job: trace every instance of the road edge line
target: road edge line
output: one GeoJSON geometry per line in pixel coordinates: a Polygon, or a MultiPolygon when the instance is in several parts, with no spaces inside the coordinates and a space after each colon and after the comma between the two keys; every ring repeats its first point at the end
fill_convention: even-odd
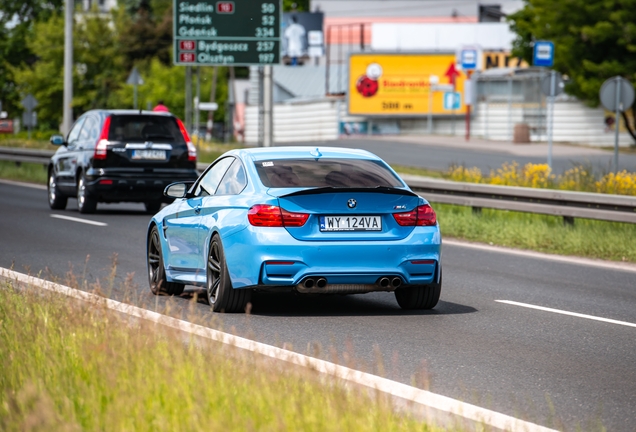
{"type": "Polygon", "coordinates": [[[560,262],[577,265],[592,266],[608,269],[625,271],[630,272],[636,272],[636,264],[631,263],[617,262],[565,255],[551,254],[528,250],[524,250],[495,245],[468,242],[454,239],[443,239],[442,245],[454,246],[487,251],[490,252],[511,254],[524,257],[560,262]]]}
{"type": "Polygon", "coordinates": [[[5,184],[9,185],[27,187],[40,190],[47,190],[47,186],[45,185],[35,183],[31,183],[13,180],[5,179],[0,178],[0,184],[5,184]]]}
{"type": "Polygon", "coordinates": [[[535,432],[556,432],[555,430],[470,404],[391,380],[326,361],[216,330],[110,299],[0,267],[0,275],[19,282],[92,303],[103,304],[109,309],[153,322],[182,331],[279,360],[285,361],[300,366],[313,368],[314,370],[412,402],[431,408],[503,430],[535,432]]]}

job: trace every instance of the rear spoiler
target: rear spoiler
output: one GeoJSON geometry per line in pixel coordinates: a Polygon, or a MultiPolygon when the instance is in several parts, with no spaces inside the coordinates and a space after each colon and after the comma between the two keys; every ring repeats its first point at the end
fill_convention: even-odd
{"type": "Polygon", "coordinates": [[[279,198],[307,195],[314,195],[330,193],[378,193],[398,195],[418,197],[418,195],[409,190],[391,187],[362,188],[336,187],[320,187],[318,188],[305,189],[281,196],[279,198]]]}

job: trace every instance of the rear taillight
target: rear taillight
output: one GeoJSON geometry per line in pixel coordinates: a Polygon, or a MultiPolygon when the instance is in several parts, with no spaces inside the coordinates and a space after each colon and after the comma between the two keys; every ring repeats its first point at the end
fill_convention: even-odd
{"type": "Polygon", "coordinates": [[[393,216],[397,223],[402,226],[434,226],[436,223],[436,214],[429,204],[418,206],[418,207],[412,211],[399,213],[394,213],[393,216]]]}
{"type": "Polygon", "coordinates": [[[98,140],[95,147],[94,158],[95,159],[103,160],[107,158],[107,152],[109,143],[108,139],[109,137],[109,133],[111,118],[110,116],[106,117],[106,118],[98,140]]]}
{"type": "Polygon", "coordinates": [[[197,152],[196,148],[193,144],[190,139],[187,131],[181,120],[176,118],[179,128],[186,143],[188,151],[188,161],[196,162],[197,156],[197,152]]]}
{"type": "Polygon", "coordinates": [[[309,214],[301,213],[295,213],[289,212],[277,206],[267,205],[255,205],[248,210],[248,219],[251,225],[262,227],[300,227],[304,225],[309,217],[309,214]]]}

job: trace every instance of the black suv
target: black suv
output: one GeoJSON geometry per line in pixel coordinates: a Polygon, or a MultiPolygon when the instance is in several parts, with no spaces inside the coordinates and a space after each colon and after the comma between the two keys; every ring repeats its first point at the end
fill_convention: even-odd
{"type": "Polygon", "coordinates": [[[77,198],[80,213],[94,213],[98,202],[143,202],[148,213],[154,213],[158,211],[164,198],[163,191],[168,184],[179,181],[195,181],[198,176],[196,169],[196,151],[182,122],[176,117],[168,113],[132,110],[93,110],[85,113],[75,122],[66,139],[60,135],[51,136],[51,144],[62,146],[51,158],[48,169],[48,190],[49,204],[52,209],[65,209],[69,197],[77,198]]]}

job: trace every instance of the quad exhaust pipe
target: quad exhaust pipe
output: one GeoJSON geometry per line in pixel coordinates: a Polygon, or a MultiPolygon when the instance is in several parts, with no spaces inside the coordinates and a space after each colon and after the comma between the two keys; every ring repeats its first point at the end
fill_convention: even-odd
{"type": "MultiPolygon", "coordinates": [[[[301,284],[304,289],[310,290],[315,288],[319,289],[323,289],[327,287],[328,283],[325,277],[308,277],[303,280],[301,284]]],[[[396,289],[400,287],[403,282],[401,278],[396,276],[383,276],[376,282],[376,286],[387,289],[393,288],[396,289]]]]}

